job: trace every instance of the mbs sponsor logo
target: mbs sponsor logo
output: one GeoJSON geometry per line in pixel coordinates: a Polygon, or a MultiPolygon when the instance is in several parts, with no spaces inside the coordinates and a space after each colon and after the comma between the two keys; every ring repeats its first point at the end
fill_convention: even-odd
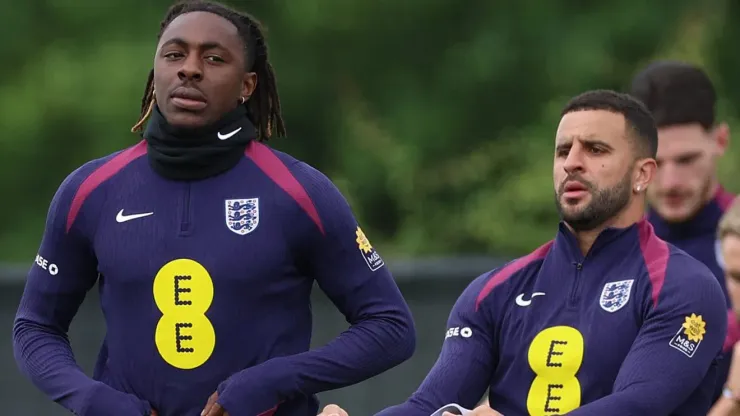
{"type": "Polygon", "coordinates": [[[581,403],[581,386],[576,375],[582,363],[584,355],[584,337],[577,329],[567,326],[557,326],[544,329],[535,336],[528,350],[528,362],[535,375],[527,397],[527,408],[530,415],[534,416],[557,415],[565,414],[579,407],[581,403]]]}
{"type": "Polygon", "coordinates": [[[214,288],[210,273],[199,263],[190,259],[176,259],[163,266],[155,277],[153,285],[153,295],[157,306],[162,314],[155,331],[155,342],[159,353],[168,364],[180,369],[193,369],[202,365],[210,358],[215,346],[215,331],[206,314],[213,300],[214,288]]]}
{"type": "Polygon", "coordinates": [[[669,345],[674,348],[680,351],[691,358],[697,350],[703,339],[703,337],[706,332],[706,324],[703,320],[701,315],[692,314],[690,316],[686,316],[682,325],[676,334],[671,340],[669,345]]]}
{"type": "Polygon", "coordinates": [[[356,242],[360,251],[364,258],[369,268],[374,271],[382,267],[384,263],[382,259],[375,249],[373,248],[368,239],[364,233],[358,225],[356,232],[356,242]]]}

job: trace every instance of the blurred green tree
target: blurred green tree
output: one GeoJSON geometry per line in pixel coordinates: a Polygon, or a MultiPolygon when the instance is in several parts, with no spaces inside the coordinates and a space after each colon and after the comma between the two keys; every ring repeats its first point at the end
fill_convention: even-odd
{"type": "MultiPolygon", "coordinates": [[[[740,130],[731,104],[740,99],[737,72],[740,62],[732,43],[739,37],[740,6],[727,0],[699,3],[684,0],[626,1],[601,3],[572,0],[507,2],[436,0],[375,1],[315,0],[259,1],[233,3],[259,16],[266,23],[290,137],[271,143],[327,173],[347,196],[370,239],[387,258],[426,255],[483,254],[518,255],[551,238],[557,218],[553,205],[551,174],[552,143],[561,107],[569,97],[591,88],[623,88],[639,66],[656,57],[676,57],[707,65],[721,87],[723,116],[740,130]]],[[[7,196],[0,210],[0,260],[29,261],[38,246],[49,201],[63,178],[81,164],[139,141],[128,129],[136,120],[160,20],[169,2],[136,0],[110,4],[85,0],[20,3],[0,16],[0,32],[7,40],[0,49],[9,64],[0,69],[0,99],[2,195],[7,196]]],[[[740,191],[738,145],[722,164],[723,178],[731,190],[740,191]]]]}

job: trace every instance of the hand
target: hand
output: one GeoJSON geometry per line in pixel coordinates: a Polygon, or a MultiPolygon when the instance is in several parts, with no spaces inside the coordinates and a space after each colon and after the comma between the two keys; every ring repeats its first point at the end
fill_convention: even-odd
{"type": "Polygon", "coordinates": [[[334,404],[331,404],[326,406],[318,416],[348,416],[348,414],[345,410],[334,404]]]}
{"type": "Polygon", "coordinates": [[[214,392],[209,398],[206,405],[204,409],[201,413],[201,416],[228,416],[228,413],[217,403],[218,397],[218,392],[214,392]]]}
{"type": "MultiPolygon", "coordinates": [[[[489,407],[488,405],[481,405],[473,410],[467,416],[503,416],[503,415],[489,407]]],[[[456,416],[451,413],[447,412],[443,412],[443,416],[456,416]]]]}

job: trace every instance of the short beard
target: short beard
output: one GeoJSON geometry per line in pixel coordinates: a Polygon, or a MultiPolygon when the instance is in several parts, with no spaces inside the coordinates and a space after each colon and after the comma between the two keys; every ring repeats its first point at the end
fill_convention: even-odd
{"type": "Polygon", "coordinates": [[[592,198],[591,202],[581,210],[573,212],[567,212],[561,203],[561,198],[564,191],[563,186],[555,193],[556,205],[561,219],[570,226],[573,230],[578,232],[594,230],[613,218],[629,204],[631,198],[632,186],[630,173],[632,169],[629,169],[628,172],[618,184],[611,188],[607,189],[600,189],[589,186],[592,198]]]}

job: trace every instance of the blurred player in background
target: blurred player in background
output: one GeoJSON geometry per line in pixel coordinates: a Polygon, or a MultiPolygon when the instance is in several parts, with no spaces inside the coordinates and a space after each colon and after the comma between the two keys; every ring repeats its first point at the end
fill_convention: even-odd
{"type": "MultiPolygon", "coordinates": [[[[723,216],[719,224],[717,234],[720,244],[725,271],[727,291],[731,300],[733,315],[732,320],[740,320],[740,198],[736,198],[730,207],[723,216]]],[[[731,340],[740,338],[740,328],[730,326],[730,330],[735,332],[728,336],[728,341],[725,346],[727,350],[734,349],[731,367],[726,382],[723,387],[723,392],[722,396],[713,407],[709,416],[740,416],[740,344],[734,343],[731,340]]]]}
{"type": "MultiPolygon", "coordinates": [[[[379,416],[428,416],[453,403],[470,410],[488,390],[490,407],[504,415],[702,415],[709,410],[716,379],[716,362],[728,327],[724,295],[711,271],[704,264],[657,237],[645,216],[645,194],[656,172],[657,130],[648,110],[631,96],[610,91],[591,91],[574,98],[565,106],[556,135],[553,174],[556,204],[562,218],[556,238],[532,252],[474,280],[456,302],[449,318],[447,335],[438,360],[417,391],[405,403],[380,411],[379,416]]],[[[482,407],[475,414],[496,415],[482,407]]]]}
{"type": "MultiPolygon", "coordinates": [[[[727,124],[716,120],[715,108],[717,99],[713,84],[705,72],[698,67],[680,62],[660,61],[651,64],[636,75],[632,81],[630,94],[642,101],[651,112],[658,128],[659,142],[657,156],[658,169],[655,179],[649,188],[647,194],[650,207],[648,217],[658,236],[682,249],[709,267],[727,295],[725,280],[716,232],[719,220],[734,196],[722,188],[717,175],[717,162],[728,146],[730,134],[727,124]]],[[[714,398],[719,398],[730,363],[731,356],[728,352],[719,363],[720,374],[714,398]]],[[[738,325],[733,313],[729,313],[729,324],[738,325]]],[[[730,305],[727,297],[728,311],[730,305]]],[[[731,334],[737,331],[727,331],[731,334]]]]}
{"type": "Polygon", "coordinates": [[[304,416],[318,413],[317,393],[357,383],[385,371],[413,355],[415,332],[410,311],[383,261],[359,227],[345,199],[328,178],[310,166],[264,144],[272,135],[285,135],[275,78],[261,27],[254,18],[212,2],[194,1],[173,5],[162,22],[153,67],[146,86],[137,130],[146,124],[142,141],[127,149],[83,165],[64,180],[53,199],[38,255],[29,275],[14,325],[14,355],[23,372],[49,397],[77,415],[130,416],[156,414],[160,416],[248,416],[304,416]],[[107,331],[92,379],[78,367],[67,337],[68,328],[87,292],[98,282],[107,331]],[[310,296],[315,280],[352,326],[325,347],[309,351],[312,330],[310,296]]]}

